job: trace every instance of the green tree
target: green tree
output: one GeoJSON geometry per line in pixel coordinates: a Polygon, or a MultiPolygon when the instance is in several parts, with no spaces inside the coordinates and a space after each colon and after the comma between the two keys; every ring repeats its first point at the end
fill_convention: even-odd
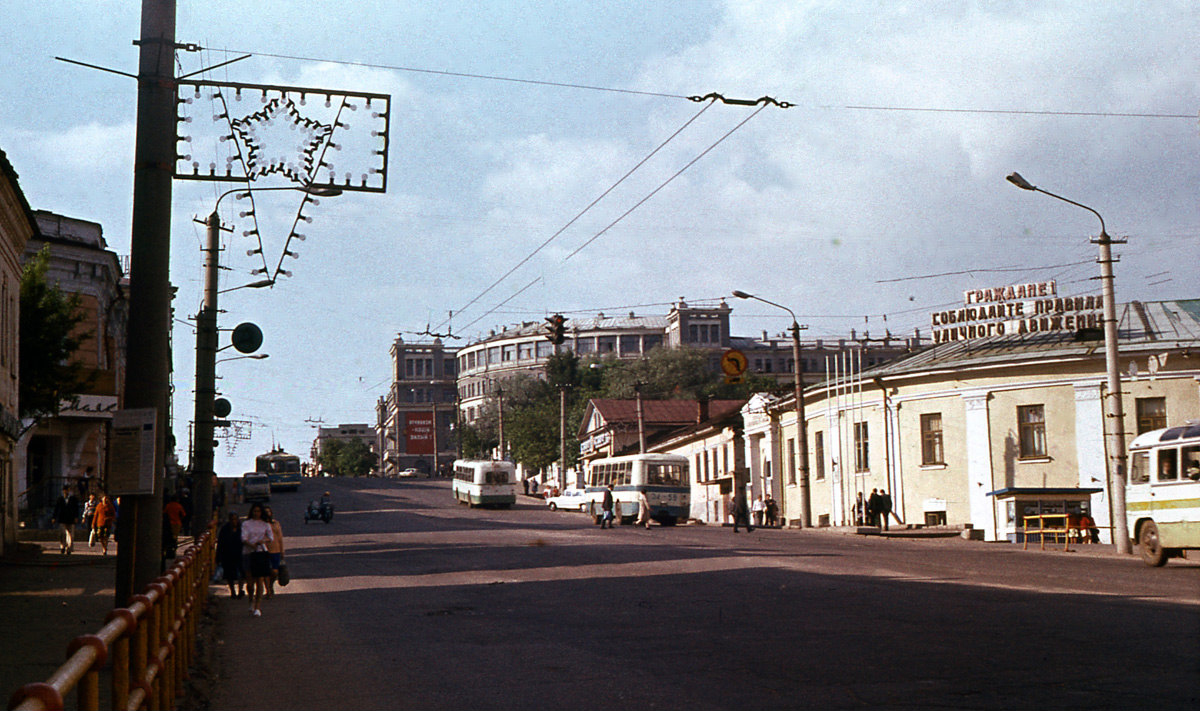
{"type": "Polygon", "coordinates": [[[367,443],[358,439],[344,441],[340,440],[326,439],[321,444],[317,459],[317,463],[320,469],[334,476],[360,477],[369,474],[377,465],[377,458],[367,443]]]}
{"type": "Polygon", "coordinates": [[[65,400],[71,401],[91,384],[95,375],[74,358],[87,334],[80,332],[79,326],[85,319],[78,295],[65,293],[55,285],[50,285],[46,278],[50,256],[48,244],[24,265],[20,282],[19,393],[20,414],[22,418],[36,420],[58,414],[65,400]]]}

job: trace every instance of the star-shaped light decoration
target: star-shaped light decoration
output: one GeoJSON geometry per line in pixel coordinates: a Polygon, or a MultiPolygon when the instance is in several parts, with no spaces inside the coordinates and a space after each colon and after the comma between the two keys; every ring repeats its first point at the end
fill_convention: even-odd
{"type": "Polygon", "coordinates": [[[332,133],[334,126],[303,117],[289,98],[281,96],[271,100],[259,111],[230,123],[246,147],[247,179],[252,180],[273,173],[280,173],[297,183],[306,184],[310,182],[316,153],[332,133]]]}

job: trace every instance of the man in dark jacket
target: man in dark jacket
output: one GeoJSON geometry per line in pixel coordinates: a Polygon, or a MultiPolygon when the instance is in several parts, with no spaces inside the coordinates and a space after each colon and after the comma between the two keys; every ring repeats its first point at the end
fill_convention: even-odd
{"type": "Polygon", "coordinates": [[[79,500],[71,490],[71,486],[63,485],[62,493],[56,502],[53,511],[53,518],[60,528],[60,553],[69,554],[73,553],[73,544],[74,528],[79,519],[80,513],[79,500]]]}

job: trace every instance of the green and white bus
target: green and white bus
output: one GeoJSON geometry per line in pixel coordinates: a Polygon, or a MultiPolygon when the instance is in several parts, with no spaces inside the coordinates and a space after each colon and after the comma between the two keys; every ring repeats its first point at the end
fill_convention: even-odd
{"type": "Polygon", "coordinates": [[[455,460],[453,467],[452,491],[456,500],[471,507],[484,506],[509,508],[516,502],[516,480],[514,463],[508,461],[486,460],[455,460]]]}
{"type": "Polygon", "coordinates": [[[1151,566],[1163,566],[1170,557],[1184,557],[1186,549],[1200,550],[1200,420],[1190,420],[1185,425],[1147,432],[1135,438],[1130,446],[1126,504],[1128,530],[1140,547],[1143,560],[1151,566]]]}

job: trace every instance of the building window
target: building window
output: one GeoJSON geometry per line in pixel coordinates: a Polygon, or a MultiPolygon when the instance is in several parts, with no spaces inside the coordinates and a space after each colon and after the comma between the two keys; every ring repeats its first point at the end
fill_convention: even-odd
{"type": "Polygon", "coordinates": [[[1047,456],[1044,405],[1029,405],[1017,407],[1019,434],[1019,458],[1039,458],[1047,456]]]}
{"type": "Polygon", "coordinates": [[[536,345],[536,354],[538,359],[549,358],[554,352],[554,345],[548,342],[538,342],[536,345]]]}
{"type": "Polygon", "coordinates": [[[1150,398],[1136,398],[1137,434],[1141,434],[1158,429],[1167,428],[1166,402],[1164,397],[1154,397],[1150,398]]]}
{"type": "Polygon", "coordinates": [[[825,456],[823,431],[814,432],[814,454],[815,480],[825,480],[825,456]]]}
{"type": "Polygon", "coordinates": [[[532,360],[534,357],[534,350],[535,342],[526,342],[518,345],[518,360],[525,361],[532,360]]]}
{"type": "Polygon", "coordinates": [[[787,483],[790,485],[796,485],[796,452],[795,439],[787,439],[787,446],[788,455],[787,462],[787,483]]]}
{"type": "Polygon", "coordinates": [[[658,334],[648,334],[643,336],[643,353],[647,353],[654,348],[662,346],[663,340],[663,336],[658,334]]]}
{"type": "Polygon", "coordinates": [[[856,422],[854,425],[854,464],[856,473],[861,473],[869,471],[869,431],[867,422],[856,422]]]}
{"type": "Polygon", "coordinates": [[[598,352],[603,353],[612,353],[616,351],[617,340],[617,336],[598,336],[598,352]]]}
{"type": "Polygon", "coordinates": [[[945,463],[944,456],[943,439],[942,418],[940,413],[921,414],[920,422],[922,443],[922,465],[937,465],[945,463]]]}
{"type": "Polygon", "coordinates": [[[496,347],[489,347],[487,350],[487,358],[488,364],[496,364],[500,363],[500,348],[496,347]]]}

